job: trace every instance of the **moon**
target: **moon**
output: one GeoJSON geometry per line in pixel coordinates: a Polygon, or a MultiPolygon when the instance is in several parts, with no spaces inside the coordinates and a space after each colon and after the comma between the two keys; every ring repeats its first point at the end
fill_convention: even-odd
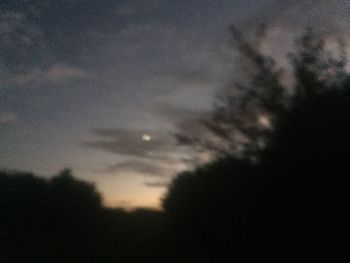
{"type": "Polygon", "coordinates": [[[150,139],[152,139],[150,135],[146,134],[143,134],[142,136],[142,140],[148,142],[152,140],[150,139]]]}

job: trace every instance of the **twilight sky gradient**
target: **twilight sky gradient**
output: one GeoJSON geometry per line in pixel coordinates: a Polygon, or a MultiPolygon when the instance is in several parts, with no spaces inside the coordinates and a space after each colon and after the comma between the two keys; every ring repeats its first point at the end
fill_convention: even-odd
{"type": "Polygon", "coordinates": [[[206,136],[194,120],[206,113],[212,105],[213,95],[235,76],[235,57],[228,47],[228,25],[233,24],[242,29],[247,30],[264,22],[268,23],[270,32],[263,48],[277,56],[293,44],[292,39],[307,26],[312,26],[327,34],[347,34],[350,24],[349,1],[289,0],[146,0],[50,0],[1,0],[0,5],[0,168],[32,171],[44,176],[50,176],[69,166],[77,177],[95,182],[107,205],[130,207],[142,206],[157,207],[166,185],[173,175],[198,161],[205,160],[207,155],[195,155],[188,149],[177,146],[172,134],[177,131],[202,136],[206,136]],[[152,140],[143,140],[143,134],[149,135],[152,140]]]}

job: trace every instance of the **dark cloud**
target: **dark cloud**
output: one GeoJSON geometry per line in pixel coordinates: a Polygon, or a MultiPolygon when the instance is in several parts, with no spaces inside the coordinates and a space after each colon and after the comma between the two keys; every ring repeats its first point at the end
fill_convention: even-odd
{"type": "Polygon", "coordinates": [[[147,130],[116,129],[97,129],[93,132],[97,138],[89,142],[84,142],[84,145],[89,148],[101,150],[105,152],[116,154],[128,160],[121,161],[103,168],[102,172],[113,175],[137,174],[149,177],[170,177],[175,175],[179,172],[190,168],[198,162],[198,156],[187,147],[183,147],[176,142],[176,138],[173,133],[164,133],[147,130]],[[142,136],[149,136],[151,140],[144,140],[142,136]]]}
{"type": "Polygon", "coordinates": [[[62,86],[72,81],[81,80],[91,78],[88,73],[78,68],[63,64],[55,64],[45,69],[36,67],[24,72],[20,72],[14,73],[3,67],[0,76],[0,81],[4,89],[20,89],[24,88],[26,89],[30,88],[51,87],[55,87],[62,86]]]}
{"type": "Polygon", "coordinates": [[[205,116],[209,113],[209,110],[203,109],[194,109],[189,107],[193,106],[192,107],[195,105],[190,105],[187,107],[181,107],[177,105],[172,104],[168,102],[163,101],[159,101],[148,107],[147,109],[151,114],[163,119],[163,120],[167,120],[172,122],[173,123],[181,122],[182,121],[186,119],[197,120],[205,116]]]}
{"type": "Polygon", "coordinates": [[[313,27],[315,30],[325,34],[343,34],[348,32],[350,20],[349,16],[350,4],[349,2],[341,0],[326,1],[310,0],[286,0],[284,1],[271,1],[255,11],[256,14],[247,20],[246,25],[254,27],[259,23],[263,22],[273,28],[281,28],[291,34],[295,33],[300,34],[307,27],[313,27]]]}
{"type": "Polygon", "coordinates": [[[117,128],[112,129],[95,129],[93,132],[97,139],[91,142],[86,142],[85,145],[93,148],[98,149],[116,154],[125,155],[136,157],[151,158],[156,158],[161,157],[170,152],[174,143],[174,139],[166,133],[162,133],[157,131],[145,130],[136,130],[117,128]],[[147,135],[152,138],[148,141],[144,140],[142,136],[147,135]]]}
{"type": "MultiPolygon", "coordinates": [[[[295,2],[289,0],[286,6],[285,11],[285,16],[290,18],[289,24],[293,24],[292,20],[295,18],[294,24],[304,26],[308,24],[316,29],[324,32],[330,34],[334,34],[340,32],[344,33],[348,33],[350,20],[349,18],[350,4],[349,2],[340,0],[330,1],[321,1],[313,0],[303,1],[299,0],[295,2]],[[301,16],[297,13],[304,13],[305,11],[306,15],[301,16]],[[300,19],[295,19],[298,17],[300,19]]],[[[282,18],[282,13],[279,17],[280,21],[282,18]]]]}
{"type": "MultiPolygon", "coordinates": [[[[213,135],[203,124],[201,120],[207,116],[208,112],[204,110],[203,111],[180,108],[166,103],[158,103],[151,108],[157,116],[173,123],[174,129],[168,132],[159,132],[147,130],[117,129],[96,129],[94,132],[96,139],[89,142],[84,143],[84,145],[94,149],[98,149],[107,152],[117,154],[124,157],[127,156],[128,160],[107,166],[102,172],[114,175],[122,175],[128,173],[140,174],[145,176],[166,177],[171,177],[184,170],[190,169],[210,160],[212,157],[211,153],[206,150],[196,148],[197,145],[202,146],[204,141],[211,144],[213,146],[219,147],[214,140],[213,135]],[[146,134],[151,137],[151,141],[143,141],[142,138],[146,134]]],[[[164,185],[163,180],[160,184],[164,185]]]]}
{"type": "Polygon", "coordinates": [[[103,169],[97,172],[100,173],[115,176],[131,176],[140,175],[143,177],[148,178],[148,180],[143,182],[144,185],[148,187],[166,187],[174,176],[179,173],[192,168],[194,163],[192,159],[184,158],[173,158],[168,156],[158,160],[151,160],[143,158],[135,158],[120,162],[110,165],[103,169]]]}
{"type": "Polygon", "coordinates": [[[16,113],[12,112],[1,112],[0,110],[0,126],[3,125],[8,124],[14,122],[18,120],[18,117],[16,113]]]}
{"type": "Polygon", "coordinates": [[[29,46],[33,44],[38,38],[41,34],[40,28],[30,21],[26,15],[20,12],[6,12],[2,11],[0,14],[0,39],[1,39],[0,43],[2,48],[9,48],[16,44],[17,47],[24,46],[29,46]]]}
{"type": "Polygon", "coordinates": [[[153,160],[152,162],[144,160],[138,160],[132,159],[134,160],[130,160],[112,165],[108,166],[104,171],[107,173],[116,173],[116,175],[130,172],[135,173],[139,173],[148,176],[165,176],[169,172],[164,165],[161,165],[157,162],[153,160]]]}
{"type": "Polygon", "coordinates": [[[161,9],[162,6],[164,1],[156,0],[150,0],[146,2],[142,0],[136,0],[132,1],[125,1],[120,4],[117,8],[115,12],[117,15],[131,19],[135,17],[136,16],[148,16],[154,14],[161,9]]]}
{"type": "Polygon", "coordinates": [[[39,54],[44,50],[41,49],[42,35],[41,27],[29,18],[27,14],[19,11],[5,11],[0,9],[0,63],[2,74],[5,69],[15,74],[16,73],[25,71],[42,61],[42,56],[39,54]]]}
{"type": "Polygon", "coordinates": [[[148,182],[144,182],[145,186],[150,187],[159,187],[163,188],[168,187],[170,182],[169,181],[163,182],[165,181],[151,181],[153,182],[146,181],[148,182]]]}
{"type": "MultiPolygon", "coordinates": [[[[154,104],[150,110],[154,114],[158,116],[163,119],[173,123],[173,129],[170,133],[173,138],[175,138],[176,144],[177,147],[182,146],[190,146],[195,148],[197,145],[201,145],[203,141],[210,141],[213,139],[213,135],[204,124],[204,120],[205,120],[209,117],[211,112],[210,108],[201,110],[188,108],[181,108],[177,106],[167,103],[160,103],[154,104]]],[[[191,155],[196,154],[192,152],[191,155]]]]}

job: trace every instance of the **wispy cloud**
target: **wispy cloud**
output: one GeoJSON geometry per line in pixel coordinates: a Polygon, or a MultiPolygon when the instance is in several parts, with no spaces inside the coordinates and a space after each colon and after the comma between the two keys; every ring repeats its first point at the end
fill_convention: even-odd
{"type": "Polygon", "coordinates": [[[20,12],[0,12],[0,45],[2,48],[14,45],[18,46],[19,45],[31,45],[41,34],[40,28],[31,22],[29,20],[26,15],[20,12]]]}
{"type": "Polygon", "coordinates": [[[145,175],[154,177],[155,176],[163,176],[165,171],[163,166],[159,165],[153,161],[152,162],[143,160],[138,160],[132,159],[134,160],[130,160],[123,162],[118,163],[108,166],[104,171],[107,173],[119,175],[125,173],[139,173],[145,175]]]}
{"type": "Polygon", "coordinates": [[[44,85],[46,84],[53,85],[63,84],[73,80],[84,79],[88,77],[87,73],[81,69],[71,66],[63,64],[55,64],[45,69],[38,68],[34,68],[28,71],[21,73],[14,73],[10,72],[5,68],[0,69],[0,83],[4,86],[23,88],[34,87],[44,85]]]}
{"type": "Polygon", "coordinates": [[[160,180],[156,181],[148,181],[144,182],[145,186],[152,187],[168,187],[170,182],[169,180],[165,181],[161,181],[160,180]]]}
{"type": "Polygon", "coordinates": [[[164,156],[164,154],[172,149],[172,145],[174,145],[174,139],[168,134],[155,131],[145,130],[134,130],[119,128],[115,128],[111,129],[95,129],[93,132],[96,137],[95,141],[83,143],[87,146],[98,149],[115,154],[126,155],[134,157],[152,158],[158,158],[164,156]],[[143,135],[148,135],[152,138],[148,141],[143,140],[143,135]]]}
{"type": "Polygon", "coordinates": [[[124,17],[128,17],[136,15],[138,16],[143,15],[148,15],[156,11],[159,7],[161,3],[161,1],[157,0],[150,0],[146,2],[141,0],[135,0],[133,1],[126,1],[121,4],[115,11],[116,15],[124,17]]]}
{"type": "Polygon", "coordinates": [[[121,176],[126,174],[139,175],[148,177],[161,178],[156,180],[158,182],[160,179],[163,183],[165,177],[169,179],[180,172],[190,168],[193,164],[193,157],[186,148],[178,145],[174,137],[171,133],[150,131],[151,130],[137,130],[116,128],[114,129],[98,129],[94,131],[96,138],[91,141],[82,143],[87,147],[100,150],[118,155],[126,160],[106,166],[100,173],[121,176]],[[150,140],[143,140],[143,134],[149,136],[150,140]]]}
{"type": "Polygon", "coordinates": [[[82,78],[87,78],[88,74],[84,71],[81,69],[74,67],[62,64],[56,64],[49,68],[45,73],[46,78],[50,81],[56,83],[68,81],[73,79],[82,78]]]}
{"type": "Polygon", "coordinates": [[[174,126],[172,130],[167,132],[163,132],[148,130],[139,130],[115,128],[113,129],[96,129],[93,131],[95,138],[82,144],[87,147],[118,155],[126,160],[112,164],[104,168],[102,172],[111,175],[137,174],[149,177],[158,177],[159,179],[144,182],[146,186],[164,186],[169,182],[170,178],[183,171],[194,167],[210,160],[212,157],[209,152],[195,150],[194,144],[207,140],[212,136],[199,120],[205,116],[208,112],[181,108],[165,103],[159,103],[154,105],[149,110],[164,121],[168,121],[172,122],[174,126]],[[180,134],[190,140],[190,143],[182,143],[178,136],[180,134]],[[151,140],[143,141],[143,135],[149,136],[151,140]]]}
{"type": "Polygon", "coordinates": [[[348,14],[350,7],[350,3],[346,1],[338,0],[323,2],[325,1],[311,0],[288,0],[279,3],[269,8],[269,11],[265,10],[261,10],[261,17],[266,22],[270,24],[278,24],[282,25],[286,28],[295,29],[303,29],[307,26],[311,26],[322,32],[334,34],[342,31],[348,32],[348,25],[350,21],[348,14]]]}
{"type": "Polygon", "coordinates": [[[8,124],[14,122],[18,120],[18,117],[16,113],[12,112],[0,112],[0,125],[3,125],[8,124]]]}

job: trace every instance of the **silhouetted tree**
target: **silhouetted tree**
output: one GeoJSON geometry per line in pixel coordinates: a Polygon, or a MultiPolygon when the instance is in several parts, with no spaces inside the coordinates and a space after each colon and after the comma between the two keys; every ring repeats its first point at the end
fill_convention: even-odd
{"type": "Polygon", "coordinates": [[[110,209],[102,206],[100,195],[96,192],[95,187],[91,184],[74,178],[69,170],[65,170],[50,179],[41,178],[28,173],[12,172],[0,172],[0,261],[9,263],[26,262],[38,263],[43,262],[71,263],[82,262],[90,263],[105,262],[165,262],[160,259],[164,257],[164,228],[163,219],[159,211],[141,210],[127,212],[120,209],[110,209]]]}
{"type": "Polygon", "coordinates": [[[250,40],[234,27],[230,27],[233,48],[238,51],[239,58],[238,63],[242,66],[241,78],[237,77],[237,70],[232,78],[241,80],[232,81],[226,88],[224,93],[219,95],[214,105],[214,109],[209,116],[199,120],[212,134],[217,140],[203,138],[198,135],[190,137],[185,134],[177,134],[179,143],[194,146],[198,149],[211,152],[215,156],[220,157],[231,155],[245,159],[256,160],[266,145],[269,138],[280,119],[284,119],[284,115],[293,104],[295,100],[307,99],[330,89],[336,89],[349,80],[349,75],[346,71],[347,61],[343,42],[335,40],[338,44],[338,49],[332,51],[326,46],[323,38],[315,33],[312,29],[308,29],[301,38],[297,40],[296,50],[290,56],[290,61],[293,79],[286,83],[283,79],[286,70],[279,66],[275,59],[262,51],[258,43],[263,42],[267,26],[263,25],[257,35],[257,41],[250,40]]]}
{"type": "Polygon", "coordinates": [[[255,206],[254,202],[256,179],[257,169],[249,163],[232,158],[220,160],[197,169],[192,172],[186,172],[175,178],[163,203],[166,219],[168,224],[172,242],[172,249],[175,260],[173,262],[210,262],[233,259],[237,260],[240,259],[241,245],[246,237],[247,214],[248,210],[255,206]]]}
{"type": "MultiPolygon", "coordinates": [[[[339,57],[326,51],[324,42],[310,30],[298,41],[298,49],[291,58],[295,81],[294,91],[285,100],[276,83],[270,76],[265,66],[272,72],[273,64],[264,64],[262,59],[257,59],[258,73],[251,78],[243,96],[234,98],[240,103],[224,104],[223,109],[215,108],[209,125],[213,125],[212,130],[232,147],[237,147],[237,142],[229,136],[235,136],[235,131],[245,132],[245,125],[252,123],[250,118],[246,119],[247,114],[267,114],[273,128],[266,133],[249,133],[258,128],[253,126],[247,130],[249,144],[256,144],[255,138],[269,136],[263,148],[246,148],[243,158],[230,150],[224,153],[225,157],[197,170],[181,174],[173,181],[163,203],[166,217],[172,236],[174,253],[179,261],[190,262],[211,262],[227,260],[235,262],[349,262],[350,228],[350,170],[347,159],[350,154],[350,91],[349,74],[345,71],[346,61],[343,49],[339,48],[339,57]],[[229,120],[230,114],[234,115],[237,106],[239,114],[243,108],[242,123],[234,117],[229,120]],[[215,121],[219,125],[227,125],[227,131],[215,130],[215,121]],[[274,101],[272,93],[276,93],[276,100],[279,106],[271,107],[268,100],[274,101]],[[239,99],[247,100],[249,107],[244,108],[239,99]],[[250,157],[259,156],[259,162],[249,162],[250,157]],[[261,72],[265,72],[260,78],[255,79],[261,72]]],[[[254,51],[247,49],[254,59],[254,51]]],[[[237,39],[242,41],[239,34],[237,39]]]]}
{"type": "Polygon", "coordinates": [[[277,128],[269,145],[262,154],[260,163],[254,164],[231,157],[217,161],[205,167],[179,175],[173,182],[164,201],[165,214],[173,237],[173,251],[179,261],[184,260],[191,262],[211,262],[228,258],[234,261],[243,262],[347,262],[350,258],[349,248],[350,242],[350,169],[348,163],[350,152],[350,91],[345,87],[338,90],[331,90],[294,105],[277,128]]]}

